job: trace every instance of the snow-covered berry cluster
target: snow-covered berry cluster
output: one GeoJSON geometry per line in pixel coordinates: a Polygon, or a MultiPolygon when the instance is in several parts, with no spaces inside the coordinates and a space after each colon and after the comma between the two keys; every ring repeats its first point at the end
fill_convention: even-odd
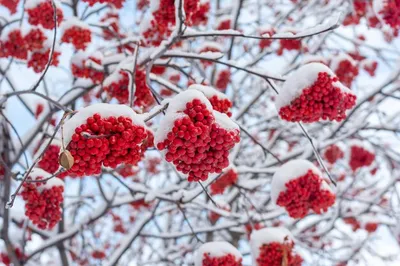
{"type": "MultiPolygon", "coordinates": [[[[130,86],[130,73],[123,70],[117,70],[111,75],[107,77],[104,81],[103,86],[104,90],[109,96],[118,99],[119,103],[124,104],[129,102],[129,95],[131,90],[130,86]]],[[[135,84],[134,105],[140,107],[148,107],[154,103],[154,99],[148,86],[146,82],[146,74],[144,70],[138,68],[135,72],[135,84]]]]}
{"type": "Polygon", "coordinates": [[[330,69],[326,66],[320,63],[311,63],[305,65],[294,71],[290,77],[285,82],[282,89],[276,99],[276,106],[281,118],[288,121],[295,122],[301,121],[309,123],[321,120],[333,120],[340,121],[346,118],[346,111],[354,106],[356,101],[356,95],[342,84],[338,80],[330,69]]]}
{"type": "Polygon", "coordinates": [[[211,184],[210,189],[212,195],[220,194],[224,194],[225,189],[231,186],[236,183],[238,178],[238,175],[237,171],[233,168],[231,168],[220,176],[215,182],[211,184]]]}
{"type": "MultiPolygon", "coordinates": [[[[220,53],[223,51],[223,47],[217,42],[206,42],[196,51],[200,54],[209,53],[220,53]]],[[[200,60],[200,61],[203,65],[205,67],[211,66],[213,63],[212,61],[204,60],[200,60]]]]}
{"type": "MultiPolygon", "coordinates": [[[[175,0],[156,0],[151,6],[151,10],[150,21],[145,21],[146,24],[142,25],[143,32],[142,33],[147,43],[153,45],[159,45],[163,39],[167,38],[170,34],[172,32],[172,28],[175,24],[175,0]]],[[[189,26],[194,26],[206,23],[207,21],[207,15],[210,6],[208,2],[203,2],[199,0],[188,0],[184,2],[184,8],[186,16],[185,23],[189,26]]]]}
{"type": "Polygon", "coordinates": [[[225,91],[230,81],[231,77],[231,73],[229,69],[224,69],[217,71],[216,76],[215,87],[221,91],[225,91]]]}
{"type": "Polygon", "coordinates": [[[178,171],[188,175],[188,181],[207,180],[209,173],[219,173],[229,165],[228,155],[230,150],[240,141],[239,130],[236,124],[231,121],[226,115],[212,110],[212,106],[202,93],[196,90],[188,90],[177,95],[170,101],[166,116],[162,121],[156,135],[156,142],[158,150],[166,150],[165,155],[165,159],[175,165],[178,171]]]}
{"type": "Polygon", "coordinates": [[[242,255],[234,246],[227,242],[217,241],[213,242],[208,242],[199,247],[196,253],[195,262],[195,266],[242,266],[242,255]]]}
{"type": "Polygon", "coordinates": [[[9,31],[7,36],[2,37],[0,41],[0,57],[12,57],[23,60],[27,59],[28,52],[27,51],[23,34],[22,34],[20,29],[14,29],[10,31],[9,31]]]}
{"type": "Polygon", "coordinates": [[[280,227],[272,227],[270,228],[266,228],[259,230],[253,231],[250,238],[251,251],[253,256],[254,265],[259,266],[279,266],[283,265],[292,266],[301,266],[302,262],[302,258],[294,252],[294,243],[293,238],[291,234],[286,228],[280,227]]]}
{"type": "Polygon", "coordinates": [[[116,169],[119,174],[123,177],[125,178],[135,176],[138,172],[136,166],[130,165],[121,165],[123,166],[119,167],[116,169]]]}
{"type": "Polygon", "coordinates": [[[73,17],[63,24],[63,32],[61,40],[61,42],[66,43],[70,43],[78,50],[85,50],[89,43],[91,42],[92,38],[92,34],[90,28],[83,22],[78,19],[73,17]]]}
{"type": "Polygon", "coordinates": [[[391,27],[395,29],[399,29],[400,27],[400,1],[398,0],[374,0],[374,8],[377,14],[381,19],[382,20],[391,27]]]}
{"type": "Polygon", "coordinates": [[[350,152],[349,165],[350,167],[354,172],[363,167],[367,167],[369,166],[374,162],[375,158],[375,154],[373,149],[369,143],[357,140],[353,140],[349,143],[350,145],[350,152]]]}
{"type": "Polygon", "coordinates": [[[324,154],[324,158],[331,164],[333,164],[340,159],[344,158],[344,151],[338,145],[334,144],[332,144],[325,149],[324,154]]]}
{"type": "Polygon", "coordinates": [[[335,195],[331,190],[327,182],[323,179],[322,174],[311,162],[304,160],[291,160],[280,167],[274,174],[271,186],[271,198],[273,202],[280,206],[285,208],[291,218],[302,218],[306,216],[311,209],[316,213],[326,212],[328,208],[334,204],[336,199],[335,195]]]}
{"type": "Polygon", "coordinates": [[[217,20],[216,25],[216,29],[219,30],[227,30],[231,28],[231,17],[228,15],[224,16],[222,16],[217,20]]]}
{"type": "Polygon", "coordinates": [[[372,77],[376,76],[375,75],[376,70],[378,66],[378,62],[373,60],[363,59],[365,60],[361,61],[360,66],[361,67],[372,77]]]}
{"type": "Polygon", "coordinates": [[[71,69],[73,76],[82,78],[91,79],[93,83],[98,84],[102,82],[104,78],[104,70],[102,65],[103,57],[101,53],[95,53],[89,56],[80,52],[72,57],[71,62],[71,69]]]}
{"type": "MultiPolygon", "coordinates": [[[[28,67],[32,68],[34,72],[39,73],[41,73],[46,67],[48,63],[51,52],[50,48],[45,48],[43,49],[34,51],[30,53],[28,58],[27,65],[28,67]]],[[[59,61],[58,57],[62,54],[61,53],[57,51],[53,51],[52,60],[50,65],[54,66],[58,66],[59,62],[59,61]]]]}
{"type": "MultiPolygon", "coordinates": [[[[37,25],[41,25],[44,29],[53,29],[55,25],[54,18],[54,10],[52,5],[52,1],[48,0],[27,0],[25,3],[25,10],[28,15],[28,20],[29,24],[37,26],[37,25]]],[[[56,5],[57,25],[60,25],[63,19],[63,14],[62,10],[59,6],[58,8],[58,4],[55,0],[56,5]]]]}
{"type": "MultiPolygon", "coordinates": [[[[282,55],[284,51],[285,50],[290,51],[297,50],[297,51],[301,50],[302,46],[302,40],[300,39],[281,39],[279,40],[280,46],[277,52],[278,55],[282,55]]],[[[280,31],[294,34],[295,32],[294,30],[290,29],[283,29],[280,31]]]]}
{"type": "Polygon", "coordinates": [[[232,106],[232,103],[225,94],[222,93],[209,86],[206,86],[197,84],[193,84],[187,89],[194,89],[199,91],[203,93],[210,102],[214,110],[219,111],[217,112],[223,113],[230,117],[232,116],[231,110],[232,106]]]}
{"type": "Polygon", "coordinates": [[[11,14],[12,14],[16,13],[19,2],[19,0],[0,0],[0,6],[3,6],[9,10],[11,14]]]}
{"type": "Polygon", "coordinates": [[[132,109],[127,106],[122,105],[100,104],[95,104],[88,107],[81,109],[78,113],[65,123],[64,131],[66,131],[64,141],[68,151],[70,152],[74,159],[74,163],[71,169],[67,171],[68,175],[79,177],[89,175],[100,174],[102,166],[114,168],[121,164],[127,164],[136,165],[141,159],[147,148],[153,144],[153,138],[151,132],[147,129],[142,121],[132,109]]]}
{"type": "Polygon", "coordinates": [[[30,51],[39,50],[43,48],[44,48],[44,43],[47,39],[47,38],[44,32],[39,28],[31,28],[27,34],[25,34],[24,39],[25,45],[28,51],[29,50],[30,51]]]}
{"type": "Polygon", "coordinates": [[[356,63],[349,55],[345,54],[341,54],[332,58],[331,64],[331,68],[332,70],[336,75],[340,82],[341,82],[348,87],[352,87],[351,86],[355,78],[358,76],[359,72],[358,67],[356,63]]]}
{"type": "Polygon", "coordinates": [[[39,168],[35,168],[31,172],[27,180],[23,185],[21,195],[25,203],[25,215],[36,225],[41,229],[51,229],[61,220],[61,206],[63,199],[64,184],[60,179],[53,177],[49,180],[42,182],[29,182],[32,181],[39,181],[48,178],[52,175],[39,168]]]}
{"type": "Polygon", "coordinates": [[[126,1],[124,0],[83,0],[83,1],[88,3],[91,6],[95,5],[96,3],[105,4],[109,4],[113,6],[118,9],[122,8],[123,4],[126,1]]]}

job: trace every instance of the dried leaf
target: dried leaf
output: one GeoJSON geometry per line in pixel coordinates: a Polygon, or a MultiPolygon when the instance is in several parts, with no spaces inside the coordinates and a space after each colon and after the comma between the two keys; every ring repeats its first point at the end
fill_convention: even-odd
{"type": "Polygon", "coordinates": [[[67,170],[71,169],[74,164],[74,159],[70,152],[67,150],[66,150],[62,152],[59,157],[59,164],[64,168],[67,170]]]}

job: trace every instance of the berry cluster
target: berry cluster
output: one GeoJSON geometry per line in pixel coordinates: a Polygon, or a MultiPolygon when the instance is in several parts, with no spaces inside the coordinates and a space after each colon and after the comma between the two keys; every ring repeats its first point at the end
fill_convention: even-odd
{"type": "Polygon", "coordinates": [[[16,13],[18,4],[19,4],[19,0],[0,0],[0,5],[6,7],[10,12],[12,14],[16,13]]]}
{"type": "Polygon", "coordinates": [[[327,209],[335,203],[335,195],[329,190],[323,188],[323,182],[325,182],[320,176],[316,174],[310,169],[306,174],[290,181],[285,184],[286,191],[281,191],[277,200],[277,205],[284,207],[292,218],[302,218],[306,216],[311,208],[315,213],[319,214],[327,211],[327,209]]]}
{"type": "Polygon", "coordinates": [[[109,4],[113,6],[118,9],[122,8],[123,4],[125,0],[83,0],[83,1],[88,3],[91,6],[95,5],[96,3],[105,4],[109,4]]]}
{"type": "Polygon", "coordinates": [[[61,39],[61,42],[66,43],[72,43],[76,50],[85,50],[87,46],[91,41],[92,39],[91,35],[91,31],[89,29],[80,27],[78,26],[73,26],[65,30],[61,39]]]}
{"type": "MultiPolygon", "coordinates": [[[[198,51],[200,54],[203,53],[211,52],[215,53],[218,52],[222,52],[222,50],[218,43],[208,43],[198,51]]],[[[206,67],[210,66],[214,63],[212,61],[204,60],[200,60],[201,63],[206,67]]]]}
{"type": "Polygon", "coordinates": [[[60,166],[58,160],[61,147],[59,145],[55,144],[50,144],[48,148],[47,148],[38,164],[39,167],[49,173],[53,174],[58,170],[60,166]]]}
{"type": "Polygon", "coordinates": [[[386,0],[388,1],[383,1],[382,0],[383,4],[382,10],[379,11],[379,15],[381,15],[384,21],[393,28],[399,29],[400,25],[400,1],[398,0],[386,0]]]}
{"type": "Polygon", "coordinates": [[[334,144],[333,144],[326,148],[326,149],[324,152],[324,156],[327,161],[331,164],[333,164],[338,160],[343,158],[344,157],[344,153],[340,147],[334,144]]]}
{"type": "MultiPolygon", "coordinates": [[[[159,8],[152,13],[153,17],[148,28],[143,32],[143,35],[149,44],[155,45],[159,45],[163,39],[169,36],[171,32],[172,26],[175,25],[175,7],[174,0],[159,0],[159,8]]],[[[184,2],[184,8],[186,17],[185,23],[189,26],[193,26],[205,23],[207,22],[207,14],[210,8],[209,3],[200,3],[200,0],[188,0],[184,2]]]]}
{"type": "Polygon", "coordinates": [[[378,62],[377,61],[373,61],[371,62],[366,62],[362,64],[364,70],[372,77],[376,76],[375,75],[376,70],[378,66],[378,62]]]}
{"type": "Polygon", "coordinates": [[[366,223],[364,228],[367,232],[372,233],[376,231],[378,227],[378,224],[373,222],[369,222],[367,223],[366,223]]]}
{"type": "Polygon", "coordinates": [[[227,254],[223,256],[217,257],[213,257],[206,253],[204,253],[203,257],[202,266],[242,266],[242,258],[237,258],[233,255],[231,254],[227,254]]]}
{"type": "Polygon", "coordinates": [[[229,16],[225,16],[227,17],[223,17],[218,21],[216,29],[219,30],[227,30],[231,28],[231,20],[229,16]]]}
{"type": "Polygon", "coordinates": [[[213,114],[200,99],[195,99],[190,102],[186,103],[186,107],[183,113],[187,115],[174,121],[171,131],[167,134],[167,138],[156,145],[159,150],[166,150],[165,159],[175,165],[178,171],[188,174],[188,181],[207,180],[209,173],[219,173],[229,165],[228,155],[231,148],[240,141],[239,132],[237,129],[229,130],[223,128],[216,122],[213,114]]]}
{"type": "Polygon", "coordinates": [[[341,60],[336,68],[335,73],[339,80],[348,87],[351,87],[351,85],[355,78],[358,76],[359,72],[358,68],[354,63],[347,59],[343,59],[345,60],[341,60]]]}
{"type": "Polygon", "coordinates": [[[339,80],[335,77],[331,77],[327,72],[319,72],[317,80],[313,84],[302,91],[301,95],[291,101],[290,105],[280,108],[279,114],[282,119],[293,122],[297,122],[300,121],[309,123],[319,121],[320,119],[341,121],[347,117],[345,111],[352,108],[355,104],[356,100],[356,96],[350,92],[342,91],[338,84],[334,84],[339,80]]]}
{"type": "Polygon", "coordinates": [[[231,169],[225,173],[218,178],[215,182],[211,184],[210,188],[211,192],[212,195],[221,194],[223,194],[226,188],[230,187],[231,186],[237,182],[238,176],[237,172],[233,169],[231,169]]]}
{"type": "Polygon", "coordinates": [[[91,257],[97,260],[101,260],[105,258],[106,256],[105,252],[101,250],[94,250],[91,255],[93,256],[91,257]]]}
{"type": "Polygon", "coordinates": [[[144,199],[139,199],[141,200],[137,200],[130,203],[130,204],[135,210],[139,210],[143,208],[146,209],[148,209],[151,205],[151,204],[146,202],[144,199]]]}
{"type": "Polygon", "coordinates": [[[135,176],[138,172],[135,166],[131,165],[121,165],[123,166],[119,167],[116,169],[119,174],[123,177],[125,178],[135,176]]]}
{"type": "Polygon", "coordinates": [[[73,76],[83,78],[91,79],[94,83],[98,84],[102,82],[104,78],[104,71],[99,69],[98,67],[93,67],[89,66],[89,63],[93,63],[99,66],[102,66],[102,59],[94,56],[90,56],[87,58],[79,58],[78,57],[76,61],[73,60],[71,65],[71,69],[73,76]]]}
{"type": "Polygon", "coordinates": [[[301,257],[293,252],[294,242],[286,243],[272,242],[267,244],[263,244],[259,249],[259,256],[256,258],[257,266],[279,266],[283,265],[292,266],[301,266],[302,262],[303,261],[301,257]],[[288,263],[284,263],[285,260],[288,263]]]}
{"type": "Polygon", "coordinates": [[[29,177],[25,183],[24,182],[21,194],[22,197],[25,202],[25,215],[36,225],[41,229],[51,229],[60,221],[61,217],[61,205],[63,201],[63,193],[64,189],[62,182],[55,185],[46,186],[46,182],[55,181],[54,178],[52,180],[44,182],[28,182],[32,180],[38,181],[46,177],[50,176],[50,173],[45,176],[40,176],[33,179],[29,177]]]}
{"type": "Polygon", "coordinates": [[[4,40],[0,40],[0,57],[13,57],[19,59],[25,60],[27,58],[28,52],[27,52],[25,40],[20,30],[19,29],[15,29],[11,31],[8,34],[7,38],[4,40]]]}
{"type": "MultiPolygon", "coordinates": [[[[52,2],[47,0],[43,0],[37,5],[31,7],[31,6],[27,4],[30,2],[37,2],[34,0],[28,0],[26,4],[27,6],[25,11],[27,12],[28,16],[28,20],[29,24],[34,25],[40,25],[44,27],[46,29],[53,29],[55,25],[54,20],[54,12],[52,4],[52,2]]],[[[63,13],[61,9],[61,8],[56,7],[57,21],[57,26],[58,24],[59,26],[63,19],[63,13]]]]}
{"type": "Polygon", "coordinates": [[[214,110],[218,111],[219,112],[224,113],[231,118],[232,114],[230,110],[232,106],[232,102],[227,98],[222,98],[224,99],[219,98],[218,95],[215,95],[208,99],[212,105],[214,110]]]}
{"type": "Polygon", "coordinates": [[[287,51],[295,50],[299,50],[302,48],[302,44],[301,40],[285,39],[281,39],[280,42],[280,47],[277,52],[278,55],[282,55],[284,50],[289,50],[287,51]]]}
{"type": "MultiPolygon", "coordinates": [[[[272,39],[261,39],[259,43],[259,46],[261,50],[263,50],[271,45],[273,41],[272,39]]],[[[261,36],[266,35],[272,36],[275,32],[273,29],[270,29],[266,30],[261,30],[260,33],[261,36]]]]}
{"type": "Polygon", "coordinates": [[[216,81],[215,83],[215,87],[221,91],[225,91],[230,81],[231,75],[231,73],[229,69],[224,69],[226,70],[222,70],[217,73],[216,81]]]}
{"type": "Polygon", "coordinates": [[[134,124],[131,118],[122,116],[116,117],[112,116],[105,118],[97,113],[87,119],[86,123],[82,124],[76,128],[70,142],[67,147],[74,159],[74,165],[67,173],[72,176],[83,176],[87,175],[100,174],[102,166],[114,168],[123,163],[135,165],[139,162],[148,146],[152,145],[152,134],[142,126],[134,124]]]}
{"type": "Polygon", "coordinates": [[[351,168],[354,172],[357,170],[362,167],[366,167],[371,165],[375,159],[375,154],[373,153],[367,149],[361,146],[356,145],[352,145],[350,149],[350,157],[349,164],[351,168]]]}
{"type": "MultiPolygon", "coordinates": [[[[37,73],[41,73],[45,69],[49,59],[51,51],[50,49],[41,49],[43,50],[38,50],[31,53],[27,62],[27,66],[33,69],[33,71],[37,73]]],[[[58,66],[59,62],[59,61],[58,57],[62,54],[60,52],[54,51],[53,52],[52,59],[50,65],[54,66],[58,66]]]]}
{"type": "MultiPolygon", "coordinates": [[[[118,75],[116,79],[115,76],[110,76],[108,80],[106,79],[104,83],[104,90],[112,97],[116,98],[120,103],[124,104],[129,102],[129,96],[130,90],[129,86],[130,82],[130,78],[128,73],[122,70],[121,70],[113,75],[118,75]]],[[[148,107],[154,103],[154,99],[148,86],[146,82],[146,75],[144,71],[140,69],[136,69],[135,82],[136,88],[134,97],[135,101],[134,102],[135,106],[144,107],[148,107]]]]}
{"type": "Polygon", "coordinates": [[[353,2],[353,6],[354,12],[351,13],[347,16],[346,17],[343,23],[345,26],[355,24],[359,24],[361,18],[366,16],[367,15],[368,1],[362,0],[354,0],[353,2]]]}
{"type": "Polygon", "coordinates": [[[26,48],[26,49],[30,51],[39,50],[43,48],[44,48],[44,43],[47,39],[44,32],[38,28],[33,28],[24,36],[24,40],[26,48]]]}

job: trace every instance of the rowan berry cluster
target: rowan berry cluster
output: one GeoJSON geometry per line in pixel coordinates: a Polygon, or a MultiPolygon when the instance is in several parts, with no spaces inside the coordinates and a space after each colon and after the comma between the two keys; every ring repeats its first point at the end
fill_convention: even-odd
{"type": "Polygon", "coordinates": [[[46,178],[41,176],[34,179],[28,177],[28,181],[23,184],[21,195],[25,203],[25,215],[31,220],[33,224],[37,225],[41,229],[51,229],[60,221],[61,217],[61,205],[63,201],[63,195],[64,187],[61,185],[56,185],[48,187],[46,186],[46,182],[28,182],[31,180],[37,181],[46,178]]]}
{"type": "Polygon", "coordinates": [[[121,164],[127,164],[136,165],[141,159],[147,147],[152,145],[152,134],[142,126],[134,124],[131,118],[122,116],[117,117],[113,116],[107,117],[103,117],[97,113],[87,119],[85,123],[77,127],[67,148],[74,158],[74,164],[71,169],[67,172],[70,176],[80,176],[100,174],[102,166],[114,168],[121,164]]]}
{"type": "Polygon", "coordinates": [[[211,184],[210,188],[211,192],[212,195],[221,194],[223,194],[226,188],[230,187],[231,186],[237,182],[238,176],[237,172],[233,169],[230,169],[230,170],[220,176],[215,182],[211,184]]]}
{"type": "Polygon", "coordinates": [[[66,29],[65,30],[62,36],[61,41],[61,42],[66,43],[70,43],[78,50],[85,50],[88,45],[91,41],[92,40],[91,33],[90,29],[85,28],[77,26],[73,26],[66,29]]]}
{"type": "Polygon", "coordinates": [[[209,173],[219,173],[229,165],[228,155],[231,148],[240,141],[239,132],[237,129],[229,130],[223,128],[217,123],[213,114],[200,99],[196,99],[186,103],[186,108],[182,111],[187,116],[175,120],[173,124],[172,129],[167,135],[166,139],[157,143],[157,147],[160,151],[166,149],[165,159],[175,165],[178,171],[188,175],[188,181],[207,180],[209,173]]]}
{"type": "Polygon", "coordinates": [[[98,84],[102,82],[104,78],[104,71],[99,69],[98,67],[92,67],[91,68],[90,63],[94,63],[98,66],[102,66],[102,59],[94,56],[90,56],[87,58],[77,58],[76,61],[72,61],[71,68],[71,69],[73,76],[83,78],[92,79],[93,83],[98,84]]]}
{"type": "Polygon", "coordinates": [[[375,154],[373,153],[369,150],[361,146],[356,145],[352,145],[350,149],[350,159],[349,164],[351,169],[354,171],[358,170],[359,168],[366,167],[371,165],[375,159],[375,154]]]}
{"type": "Polygon", "coordinates": [[[19,0],[0,0],[0,5],[6,7],[10,12],[12,14],[16,13],[18,4],[19,4],[19,0]]]}
{"type": "Polygon", "coordinates": [[[215,87],[221,91],[225,91],[230,81],[231,77],[231,73],[229,69],[226,69],[219,71],[217,74],[215,85],[215,87]]]}
{"type": "MultiPolygon", "coordinates": [[[[29,24],[34,25],[40,25],[46,29],[53,29],[55,25],[54,18],[54,12],[52,2],[48,0],[41,0],[39,4],[32,6],[30,2],[35,2],[35,0],[28,0],[26,3],[26,11],[28,15],[28,20],[29,24]]],[[[57,24],[59,26],[63,19],[63,13],[61,8],[57,7],[56,6],[57,24]]]]}
{"type": "Polygon", "coordinates": [[[257,266],[279,266],[283,265],[292,266],[301,266],[303,259],[298,255],[293,253],[294,242],[286,243],[272,242],[267,244],[263,244],[259,249],[259,256],[256,258],[257,266]],[[285,265],[283,261],[288,261],[285,265]]]}
{"type": "Polygon", "coordinates": [[[241,258],[237,258],[232,254],[227,254],[223,256],[217,257],[213,257],[206,253],[204,253],[203,257],[202,266],[242,266],[242,260],[241,258]]]}
{"type": "Polygon", "coordinates": [[[317,80],[309,87],[304,89],[299,97],[293,99],[289,105],[282,107],[278,112],[282,119],[293,122],[297,122],[300,121],[309,123],[319,121],[320,119],[327,120],[325,119],[341,121],[347,117],[345,111],[352,108],[355,104],[356,100],[356,96],[350,92],[342,91],[338,84],[334,84],[339,80],[335,77],[331,77],[327,72],[319,72],[317,80]]]}
{"type": "Polygon", "coordinates": [[[352,87],[351,86],[355,78],[358,76],[359,72],[357,65],[353,62],[347,59],[342,59],[339,63],[335,70],[335,73],[338,79],[344,84],[348,87],[352,87]]]}
{"type": "Polygon", "coordinates": [[[302,218],[306,216],[310,209],[319,214],[326,212],[328,208],[334,204],[336,197],[329,189],[325,189],[322,182],[326,182],[322,178],[311,170],[309,170],[306,174],[292,180],[285,184],[286,190],[280,192],[276,204],[285,208],[291,218],[302,218]]]}
{"type": "Polygon", "coordinates": [[[331,164],[333,164],[340,159],[341,159],[344,157],[344,153],[340,147],[334,144],[333,144],[329,146],[328,146],[324,152],[324,156],[327,161],[331,164]]]}

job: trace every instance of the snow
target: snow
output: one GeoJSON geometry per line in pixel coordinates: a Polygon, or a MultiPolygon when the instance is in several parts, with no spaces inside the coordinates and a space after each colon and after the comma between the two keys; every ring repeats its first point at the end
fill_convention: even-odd
{"type": "Polygon", "coordinates": [[[303,64],[316,63],[314,62],[318,63],[322,63],[326,65],[328,65],[328,59],[320,55],[316,55],[308,54],[303,56],[303,64]]]}
{"type": "MultiPolygon", "coordinates": [[[[317,79],[319,72],[326,72],[331,76],[335,76],[331,69],[325,65],[321,63],[310,63],[303,66],[292,72],[290,76],[286,80],[280,90],[275,102],[276,109],[279,111],[282,107],[289,105],[291,101],[298,97],[302,94],[303,90],[313,85],[317,79]]],[[[344,92],[351,94],[353,94],[353,92],[338,81],[332,84],[339,88],[344,92]]]]}
{"type": "Polygon", "coordinates": [[[242,258],[241,254],[234,246],[227,242],[221,241],[215,241],[213,242],[209,242],[202,245],[200,247],[197,251],[195,257],[195,266],[203,266],[202,262],[204,257],[204,254],[208,254],[211,257],[222,257],[226,255],[231,254],[235,256],[238,260],[242,258]]]}
{"type": "MultiPolygon", "coordinates": [[[[45,184],[42,184],[37,188],[39,192],[42,192],[43,190],[50,189],[53,187],[58,186],[64,186],[64,182],[60,179],[56,177],[52,177],[51,179],[47,180],[45,184]]],[[[36,179],[41,178],[45,179],[53,175],[39,168],[33,168],[31,172],[29,173],[29,177],[33,180],[38,180],[36,179]]]]}
{"type": "MultiPolygon", "coordinates": [[[[43,3],[45,3],[48,1],[46,0],[26,0],[25,5],[25,9],[32,9],[43,3]]],[[[54,1],[56,8],[60,8],[60,5],[57,0],[54,0],[54,1]]]]}
{"type": "Polygon", "coordinates": [[[373,0],[373,10],[376,16],[382,24],[386,24],[386,22],[384,20],[381,12],[384,8],[384,0],[373,0]]]}
{"type": "Polygon", "coordinates": [[[192,89],[197,90],[201,92],[209,99],[216,95],[219,99],[228,99],[228,97],[223,93],[209,86],[206,86],[198,84],[193,84],[188,87],[188,89],[192,89]]]}
{"type": "Polygon", "coordinates": [[[85,124],[87,119],[97,113],[101,115],[104,119],[113,116],[117,117],[122,116],[128,117],[132,119],[134,124],[142,126],[147,129],[146,125],[143,121],[129,106],[125,105],[118,105],[103,103],[97,103],[81,109],[77,112],[74,116],[64,123],[63,129],[64,139],[64,144],[66,148],[71,140],[72,136],[75,132],[75,128],[83,124],[85,124]]]}
{"type": "Polygon", "coordinates": [[[331,70],[335,72],[337,69],[340,63],[341,62],[346,60],[350,61],[353,66],[357,64],[356,63],[349,55],[344,53],[341,53],[337,55],[332,57],[330,66],[331,70]]]}
{"type": "Polygon", "coordinates": [[[73,55],[71,59],[71,64],[73,64],[80,68],[84,67],[83,65],[83,61],[87,59],[88,57],[87,53],[80,51],[73,55]]]}
{"type": "Polygon", "coordinates": [[[291,232],[287,229],[283,227],[271,227],[269,228],[265,228],[258,230],[253,230],[253,231],[250,237],[250,243],[252,258],[253,256],[254,265],[256,265],[255,261],[258,257],[260,252],[260,247],[264,244],[269,244],[275,242],[281,243],[285,243],[285,241],[294,241],[291,232]]]}
{"type": "Polygon", "coordinates": [[[285,184],[290,181],[298,178],[306,174],[310,170],[311,170],[320,177],[322,178],[322,174],[318,168],[313,164],[309,161],[300,159],[295,159],[297,160],[292,160],[282,165],[275,173],[272,180],[271,185],[271,201],[275,204],[281,192],[286,190],[285,184]]]}
{"type": "Polygon", "coordinates": [[[188,116],[182,112],[186,109],[186,103],[193,101],[194,99],[198,99],[205,104],[207,109],[211,112],[213,111],[212,106],[208,99],[204,95],[204,94],[199,91],[195,90],[187,90],[180,93],[174,97],[164,101],[165,103],[169,103],[168,108],[165,115],[162,120],[156,132],[154,137],[155,143],[159,143],[166,139],[167,134],[171,131],[174,125],[174,121],[184,117],[188,116]]]}
{"type": "Polygon", "coordinates": [[[220,112],[214,110],[213,113],[213,114],[218,125],[223,128],[227,130],[239,130],[239,126],[231,119],[224,113],[220,113],[220,112]]]}
{"type": "Polygon", "coordinates": [[[118,83],[122,78],[123,80],[123,75],[120,70],[119,67],[118,69],[108,76],[107,77],[103,82],[103,87],[107,87],[114,83],[118,83]]]}

